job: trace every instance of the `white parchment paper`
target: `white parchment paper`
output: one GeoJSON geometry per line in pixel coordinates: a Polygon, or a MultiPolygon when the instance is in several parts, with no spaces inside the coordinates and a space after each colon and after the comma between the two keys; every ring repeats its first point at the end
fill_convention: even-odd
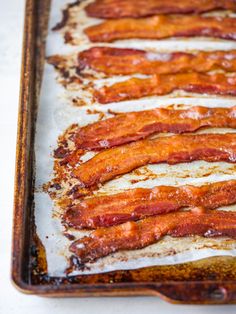
{"type": "MultiPolygon", "coordinates": [[[[42,191],[42,185],[50,181],[53,176],[53,151],[57,146],[57,139],[73,122],[83,126],[99,119],[97,114],[87,114],[86,110],[90,108],[105,112],[109,109],[116,111],[135,111],[176,104],[182,104],[188,106],[230,107],[236,104],[236,99],[231,97],[218,97],[203,95],[187,95],[183,93],[176,93],[170,96],[154,97],[105,105],[92,104],[90,97],[85,95],[88,105],[83,107],[75,107],[70,103],[71,95],[81,95],[82,92],[79,87],[74,91],[68,91],[58,83],[56,79],[58,75],[53,67],[45,63],[37,120],[35,145],[36,165],[35,198],[35,219],[38,235],[45,247],[48,267],[48,276],[65,276],[65,270],[68,266],[68,259],[70,255],[68,248],[71,242],[63,234],[64,230],[59,219],[52,216],[56,208],[48,194],[42,191]]],[[[125,252],[119,252],[99,260],[91,265],[85,270],[74,271],[71,275],[104,272],[120,269],[133,269],[147,266],[182,263],[216,255],[225,255],[236,256],[236,241],[226,238],[210,239],[197,237],[179,238],[165,237],[157,243],[140,250],[125,252]]],[[[176,186],[185,184],[200,185],[205,183],[232,179],[236,179],[236,166],[228,163],[209,163],[201,161],[171,166],[165,164],[144,166],[140,170],[144,176],[138,176],[134,173],[130,173],[106,183],[97,193],[116,193],[126,189],[140,187],[152,187],[158,185],[172,185],[176,186]],[[147,180],[147,172],[155,174],[147,180]],[[130,180],[138,180],[132,185],[130,180]]],[[[182,51],[199,49],[204,50],[225,50],[236,49],[236,42],[230,41],[197,38],[193,39],[177,39],[154,41],[127,40],[115,42],[109,45],[120,47],[132,47],[155,50],[159,52],[177,50],[182,51]]],[[[64,0],[53,0],[52,4],[46,50],[46,55],[61,54],[70,54],[85,49],[91,45],[83,34],[82,29],[87,26],[99,22],[100,20],[86,18],[82,9],[78,16],[78,35],[81,35],[81,44],[77,46],[65,45],[61,32],[51,32],[52,27],[61,19],[61,9],[69,2],[64,0]]],[[[96,84],[101,85],[124,78],[117,77],[105,80],[97,80],[96,84]]],[[[219,129],[212,129],[199,132],[235,132],[235,130],[219,129]]],[[[71,231],[78,239],[89,232],[71,231]]],[[[236,210],[236,205],[220,209],[227,210],[236,210]]]]}

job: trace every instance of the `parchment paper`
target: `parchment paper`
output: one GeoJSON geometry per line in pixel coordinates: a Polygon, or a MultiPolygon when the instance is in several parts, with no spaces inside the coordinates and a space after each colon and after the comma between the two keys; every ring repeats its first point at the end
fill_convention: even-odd
{"type": "MultiPolygon", "coordinates": [[[[48,267],[48,276],[65,276],[65,270],[68,266],[68,259],[70,255],[68,248],[71,242],[63,234],[64,230],[59,219],[52,216],[57,209],[47,193],[43,192],[42,186],[53,178],[53,151],[57,146],[57,139],[73,122],[83,126],[99,119],[97,114],[87,114],[86,110],[90,108],[105,112],[106,117],[108,108],[118,112],[127,111],[135,111],[176,104],[181,104],[187,107],[196,105],[214,107],[228,107],[236,105],[236,98],[228,97],[227,98],[203,95],[192,95],[178,92],[170,96],[154,97],[105,105],[92,104],[90,95],[84,95],[79,87],[74,90],[67,90],[57,82],[58,74],[53,67],[45,63],[37,120],[35,148],[36,162],[35,203],[35,219],[38,235],[45,247],[48,267]],[[81,107],[72,106],[70,99],[75,95],[83,96],[89,105],[81,107]]],[[[182,263],[216,255],[225,255],[236,256],[236,241],[226,238],[210,239],[199,237],[173,238],[165,236],[160,242],[140,250],[115,253],[92,264],[88,264],[88,269],[75,271],[69,275],[96,273],[122,269],[133,269],[147,266],[182,263]]],[[[228,163],[209,163],[201,161],[170,166],[165,164],[145,166],[139,169],[143,175],[138,177],[136,173],[130,173],[106,183],[97,193],[115,193],[126,189],[140,187],[152,187],[156,185],[172,185],[176,186],[185,184],[200,185],[205,183],[232,179],[236,179],[236,166],[228,163]],[[154,173],[147,181],[147,176],[150,172],[154,173]],[[131,184],[130,180],[137,180],[138,182],[131,184]]],[[[133,47],[147,49],[158,52],[169,51],[184,51],[197,49],[206,50],[221,50],[236,49],[236,42],[230,41],[197,38],[193,39],[175,39],[155,41],[128,40],[116,42],[110,45],[120,47],[133,47]]],[[[64,44],[62,33],[51,31],[52,27],[61,19],[61,9],[69,2],[64,0],[53,0],[52,4],[46,50],[46,55],[50,56],[54,54],[71,54],[85,49],[91,45],[82,33],[82,29],[87,26],[99,22],[100,20],[86,18],[82,10],[78,19],[80,25],[78,31],[82,38],[79,46],[73,46],[64,44]]],[[[110,79],[102,80],[97,80],[96,85],[101,85],[119,80],[124,78],[115,77],[110,79]]],[[[212,129],[199,132],[235,132],[235,130],[219,129],[212,129]]],[[[89,233],[70,230],[70,233],[78,238],[89,233]]],[[[236,205],[220,209],[227,210],[236,210],[236,205]]],[[[91,158],[93,154],[87,154],[83,160],[91,158]]]]}

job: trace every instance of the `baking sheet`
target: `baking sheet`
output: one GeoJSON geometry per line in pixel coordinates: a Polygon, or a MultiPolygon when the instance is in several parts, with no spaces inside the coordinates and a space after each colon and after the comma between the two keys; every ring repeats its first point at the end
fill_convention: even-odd
{"type": "MultiPolygon", "coordinates": [[[[179,92],[171,95],[159,97],[149,97],[144,99],[103,105],[92,102],[91,97],[87,92],[83,93],[80,86],[72,86],[66,90],[58,81],[58,74],[52,66],[45,63],[36,128],[35,152],[36,160],[35,201],[35,221],[38,235],[45,247],[48,267],[48,276],[65,276],[65,270],[69,266],[68,262],[70,255],[68,248],[71,242],[63,233],[65,231],[55,213],[59,211],[47,193],[43,192],[42,186],[53,178],[53,151],[57,146],[57,139],[73,122],[83,126],[99,119],[99,114],[87,114],[87,108],[105,112],[106,118],[108,109],[119,112],[126,111],[134,111],[168,106],[174,104],[177,109],[196,105],[214,107],[230,107],[236,104],[236,98],[230,97],[218,97],[203,95],[192,95],[179,92]],[[70,100],[74,97],[80,97],[86,100],[87,106],[73,106],[70,100]]],[[[97,273],[121,269],[133,269],[148,266],[182,263],[216,255],[225,255],[236,256],[236,241],[227,238],[211,239],[198,237],[180,238],[173,238],[165,236],[160,242],[140,250],[125,252],[118,252],[95,262],[87,265],[86,269],[75,271],[69,275],[97,273]]],[[[232,179],[236,179],[236,165],[227,163],[209,163],[201,161],[170,166],[165,164],[144,166],[140,168],[142,176],[132,172],[109,182],[95,193],[99,194],[116,193],[126,189],[140,187],[152,187],[156,185],[181,185],[185,184],[200,185],[205,183],[232,179]],[[131,180],[138,181],[132,185],[131,180]]],[[[236,49],[236,43],[232,41],[197,39],[175,39],[155,41],[144,40],[140,41],[131,40],[119,41],[109,45],[121,47],[147,48],[156,52],[196,50],[199,46],[202,50],[221,50],[236,49]]],[[[50,56],[54,54],[73,54],[91,46],[83,36],[79,46],[65,45],[61,32],[51,32],[52,27],[61,20],[61,9],[69,2],[64,0],[52,0],[48,37],[46,48],[46,55],[50,56]]],[[[98,22],[98,19],[86,18],[82,10],[77,20],[80,25],[77,34],[81,34],[81,28],[98,22]]],[[[99,86],[105,83],[117,81],[119,77],[104,80],[96,79],[95,84],[99,86]]],[[[235,130],[219,129],[204,130],[199,132],[235,132],[235,130]]],[[[75,231],[71,230],[68,232],[78,238],[90,232],[75,231]]],[[[222,208],[224,210],[236,210],[236,205],[222,208]]],[[[92,158],[92,154],[87,154],[84,159],[92,158]]]]}

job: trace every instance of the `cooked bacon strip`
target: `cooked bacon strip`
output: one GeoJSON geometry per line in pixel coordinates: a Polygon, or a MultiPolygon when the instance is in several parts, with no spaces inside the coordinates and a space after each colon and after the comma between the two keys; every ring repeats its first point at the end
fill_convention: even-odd
{"type": "Polygon", "coordinates": [[[105,148],[109,148],[145,138],[153,134],[164,132],[180,133],[187,132],[193,132],[202,127],[227,127],[236,128],[236,107],[228,108],[217,108],[194,107],[184,110],[172,110],[161,108],[157,108],[152,110],[124,113],[111,118],[93,123],[79,129],[74,136],[74,140],[77,148],[89,150],[100,150],[105,148]]]}
{"type": "Polygon", "coordinates": [[[186,73],[180,74],[166,74],[154,75],[150,78],[143,79],[139,78],[132,78],[128,80],[114,84],[110,86],[106,86],[94,91],[94,96],[97,101],[104,104],[139,98],[147,96],[161,95],[165,95],[177,90],[182,90],[188,92],[203,94],[226,95],[236,96],[236,75],[229,77],[223,74],[214,74],[186,73]]]}
{"type": "Polygon", "coordinates": [[[207,237],[227,236],[232,238],[236,238],[236,212],[219,211],[204,212],[178,212],[152,217],[136,222],[126,222],[126,223],[108,228],[102,228],[92,232],[89,236],[83,238],[72,243],[69,250],[74,253],[78,258],[81,264],[94,261],[115,252],[125,250],[133,250],[142,248],[155,243],[163,236],[168,235],[175,237],[182,237],[196,235],[207,237]]]}
{"type": "Polygon", "coordinates": [[[236,71],[236,50],[226,51],[214,51],[212,52],[202,51],[196,54],[182,52],[164,53],[157,53],[147,52],[143,50],[114,48],[106,47],[93,47],[78,54],[79,68],[81,70],[88,67],[98,72],[102,72],[108,75],[125,75],[138,73],[145,74],[163,74],[185,72],[209,72],[207,71],[222,69],[228,72],[236,71]]]}
{"type": "Polygon", "coordinates": [[[94,17],[108,19],[128,17],[138,18],[158,14],[171,14],[175,13],[184,14],[193,13],[197,14],[211,11],[216,10],[229,10],[236,11],[236,4],[234,0],[180,0],[176,1],[172,0],[147,0],[97,0],[92,3],[86,6],[85,9],[89,16],[94,17]]]}
{"type": "Polygon", "coordinates": [[[78,204],[68,209],[63,216],[63,221],[69,226],[78,229],[95,229],[101,227],[108,227],[130,221],[142,219],[146,217],[178,210],[184,207],[203,207],[207,209],[212,209],[236,203],[236,180],[231,181],[219,182],[198,187],[189,185],[177,187],[165,186],[161,186],[150,189],[139,188],[112,195],[104,196],[98,196],[83,200],[78,204]]]}
{"type": "Polygon", "coordinates": [[[135,19],[130,18],[111,20],[106,21],[102,23],[91,26],[85,29],[86,34],[92,42],[110,42],[122,39],[131,39],[135,38],[140,39],[160,39],[172,37],[189,37],[200,36],[227,39],[232,40],[236,40],[236,27],[235,18],[223,17],[206,17],[195,15],[184,16],[178,15],[172,15],[168,16],[160,15],[147,18],[135,19]]]}
{"type": "Polygon", "coordinates": [[[149,164],[154,164],[165,162],[169,164],[174,164],[184,162],[190,162],[196,160],[203,160],[211,162],[218,161],[236,162],[236,134],[208,134],[186,135],[182,135],[163,137],[152,140],[143,140],[136,142],[105,150],[99,153],[89,160],[73,170],[72,175],[78,179],[82,187],[89,187],[112,179],[119,175],[127,173],[139,167],[149,164]]]}

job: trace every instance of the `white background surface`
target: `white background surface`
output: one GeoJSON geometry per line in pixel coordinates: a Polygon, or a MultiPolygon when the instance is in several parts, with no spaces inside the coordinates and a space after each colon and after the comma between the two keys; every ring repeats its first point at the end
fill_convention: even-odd
{"type": "Polygon", "coordinates": [[[0,188],[1,193],[0,240],[0,314],[8,314],[12,313],[23,314],[29,313],[40,314],[56,313],[61,314],[79,313],[84,314],[91,313],[102,314],[113,313],[156,313],[175,314],[220,313],[236,313],[236,306],[200,306],[178,305],[171,305],[154,297],[121,298],[61,299],[49,299],[24,295],[18,292],[12,285],[10,281],[10,261],[13,195],[15,152],[17,118],[21,53],[21,48],[23,28],[24,6],[24,0],[0,0],[0,96],[1,109],[0,118],[0,168],[1,166],[0,188]]]}

